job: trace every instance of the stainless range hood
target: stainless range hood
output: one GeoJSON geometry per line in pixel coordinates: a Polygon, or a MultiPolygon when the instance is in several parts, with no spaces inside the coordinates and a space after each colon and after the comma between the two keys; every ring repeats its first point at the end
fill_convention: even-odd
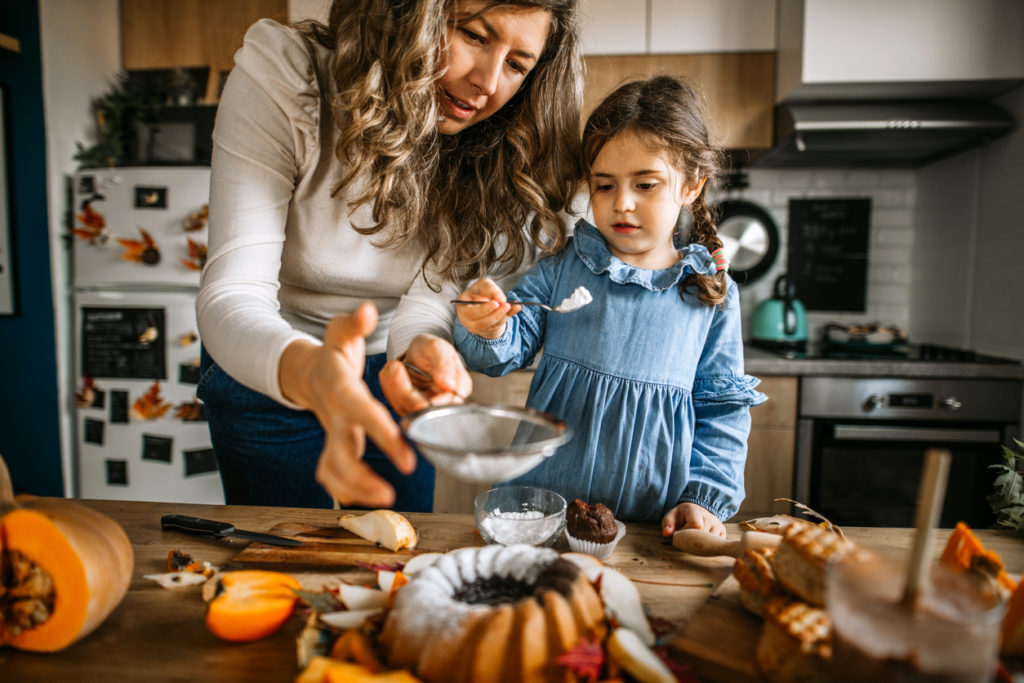
{"type": "Polygon", "coordinates": [[[887,167],[915,167],[930,163],[987,142],[1014,129],[1014,119],[991,102],[984,100],[947,101],[787,103],[778,104],[775,114],[775,146],[756,160],[755,166],[772,167],[878,166],[887,167]]]}
{"type": "Polygon", "coordinates": [[[753,165],[761,167],[838,167],[861,166],[892,167],[917,167],[988,142],[1013,130],[1015,123],[1011,116],[993,103],[983,100],[947,101],[875,102],[782,103],[776,109],[776,146],[755,160],[753,165]]]}

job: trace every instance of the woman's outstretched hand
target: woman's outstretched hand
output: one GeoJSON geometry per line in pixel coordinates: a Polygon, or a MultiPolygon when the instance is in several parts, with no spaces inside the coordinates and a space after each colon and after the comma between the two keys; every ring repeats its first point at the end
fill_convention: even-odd
{"type": "Polygon", "coordinates": [[[472,392],[472,381],[456,349],[446,340],[433,335],[418,335],[413,340],[400,360],[393,360],[386,364],[379,374],[382,390],[389,403],[397,413],[404,415],[435,405],[461,403],[472,392]],[[408,370],[406,362],[426,374],[416,374],[408,370]]]}
{"type": "Polygon", "coordinates": [[[377,326],[377,310],[371,303],[364,303],[354,313],[335,316],[328,324],[322,346],[306,341],[295,341],[284,350],[279,366],[280,386],[285,397],[315,414],[325,431],[325,444],[317,465],[316,480],[342,505],[357,504],[372,507],[386,507],[394,503],[394,489],[362,461],[366,436],[370,437],[402,473],[410,473],[415,467],[415,455],[385,406],[375,399],[362,379],[365,357],[365,338],[377,326]]]}
{"type": "Polygon", "coordinates": [[[693,503],[682,503],[672,508],[662,519],[662,530],[663,536],[671,536],[675,531],[685,528],[693,528],[705,531],[721,538],[726,538],[726,531],[722,522],[705,508],[693,503]]]}

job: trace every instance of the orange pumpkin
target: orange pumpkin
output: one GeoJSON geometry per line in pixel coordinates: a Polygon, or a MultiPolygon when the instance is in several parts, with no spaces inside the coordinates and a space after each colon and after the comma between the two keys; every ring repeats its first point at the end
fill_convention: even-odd
{"type": "Polygon", "coordinates": [[[47,652],[61,650],[87,635],[100,625],[121,601],[130,583],[134,562],[132,547],[123,529],[110,518],[87,507],[66,499],[26,497],[18,504],[15,500],[7,467],[0,457],[0,614],[0,644],[24,650],[47,652]]]}
{"type": "Polygon", "coordinates": [[[296,591],[302,586],[293,576],[278,572],[254,570],[240,570],[225,573],[219,578],[214,597],[208,607],[206,622],[210,631],[226,640],[244,642],[266,637],[277,631],[291,615],[298,599],[296,591]]]}

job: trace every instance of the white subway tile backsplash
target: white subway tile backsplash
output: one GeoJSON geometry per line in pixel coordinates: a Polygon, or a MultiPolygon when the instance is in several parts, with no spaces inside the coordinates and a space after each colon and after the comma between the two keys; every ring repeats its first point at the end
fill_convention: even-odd
{"type": "Polygon", "coordinates": [[[870,238],[872,247],[876,247],[882,249],[893,247],[907,248],[914,244],[914,233],[912,227],[908,225],[900,226],[874,226],[873,224],[870,238]]]}
{"type": "Polygon", "coordinates": [[[872,199],[866,311],[861,312],[809,311],[808,318],[812,336],[816,336],[821,326],[829,322],[844,324],[878,321],[908,328],[910,320],[911,281],[914,256],[914,207],[916,192],[913,173],[904,171],[851,169],[774,170],[751,170],[748,176],[750,187],[735,195],[762,205],[770,212],[780,231],[780,248],[776,263],[762,281],[741,286],[741,298],[745,323],[759,302],[771,296],[771,286],[777,276],[786,271],[786,249],[788,242],[788,212],[790,199],[816,197],[844,198],[865,197],[872,199]]]}
{"type": "Polygon", "coordinates": [[[885,189],[886,185],[882,183],[882,172],[870,170],[854,170],[849,173],[846,183],[847,188],[856,188],[885,189]]]}
{"type": "Polygon", "coordinates": [[[873,202],[872,207],[872,219],[871,224],[874,232],[878,232],[880,228],[902,227],[909,229],[913,227],[913,211],[912,207],[908,206],[904,208],[886,208],[884,209],[876,208],[873,202]]]}
{"type": "Polygon", "coordinates": [[[799,170],[801,171],[790,171],[780,174],[779,180],[782,187],[787,188],[808,188],[812,186],[815,172],[799,170]]]}

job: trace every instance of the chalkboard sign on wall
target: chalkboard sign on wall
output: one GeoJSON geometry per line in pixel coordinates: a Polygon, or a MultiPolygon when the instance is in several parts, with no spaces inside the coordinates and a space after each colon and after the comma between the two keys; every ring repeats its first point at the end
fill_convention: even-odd
{"type": "Polygon", "coordinates": [[[789,203],[788,274],[795,285],[796,295],[808,310],[864,312],[866,308],[867,275],[871,200],[867,198],[851,199],[791,199],[789,203]]]}
{"type": "Polygon", "coordinates": [[[132,307],[114,308],[85,306],[81,310],[81,324],[82,374],[95,378],[167,379],[165,356],[165,312],[163,308],[136,308],[132,307]]]}

